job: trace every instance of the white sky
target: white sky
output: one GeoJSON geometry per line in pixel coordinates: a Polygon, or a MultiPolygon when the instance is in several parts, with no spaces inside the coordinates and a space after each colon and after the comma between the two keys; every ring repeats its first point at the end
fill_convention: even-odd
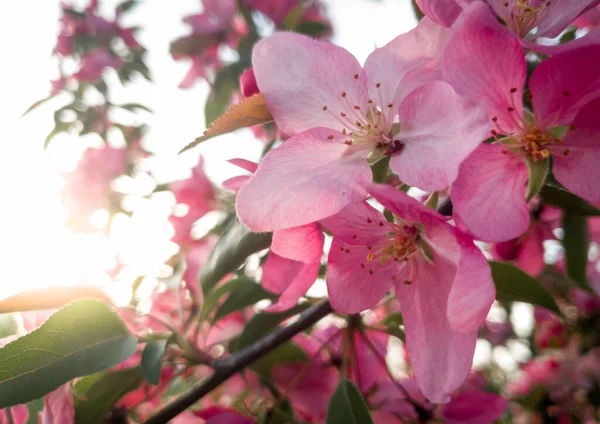
{"type": "MultiPolygon", "coordinates": [[[[110,260],[110,248],[97,246],[97,242],[73,237],[63,226],[64,214],[57,191],[61,181],[56,170],[74,162],[84,142],[75,138],[63,137],[45,153],[42,148],[43,140],[53,126],[52,113],[66,101],[57,98],[21,119],[21,114],[34,102],[46,96],[50,88],[49,80],[57,76],[56,63],[50,58],[58,30],[59,1],[45,0],[8,1],[3,6],[3,21],[0,27],[0,51],[3,59],[0,68],[0,119],[1,129],[0,176],[2,185],[0,224],[0,298],[33,287],[62,284],[72,285],[83,281],[90,282],[89,269],[103,269],[110,260]]],[[[144,27],[138,38],[149,51],[147,60],[155,82],[149,83],[141,79],[121,90],[118,83],[111,86],[114,101],[141,103],[151,108],[155,114],[139,116],[152,127],[146,138],[149,147],[157,152],[156,176],[167,179],[186,176],[187,170],[196,162],[199,152],[204,156],[207,173],[217,183],[237,173],[236,168],[224,162],[233,156],[257,160],[261,147],[247,132],[211,140],[186,155],[176,156],[180,149],[204,130],[203,108],[207,92],[206,83],[198,83],[190,90],[179,90],[177,86],[187,71],[189,65],[186,61],[174,62],[168,53],[169,43],[189,30],[180,22],[182,17],[200,11],[200,2],[196,0],[142,0],[141,5],[128,16],[126,23],[144,27]]],[[[348,49],[363,62],[374,47],[383,45],[396,36],[411,29],[416,23],[409,0],[328,0],[335,31],[334,42],[348,49]]],[[[147,263],[153,260],[149,247],[154,239],[148,239],[148,227],[153,225],[153,214],[143,216],[128,235],[128,248],[140,250],[140,259],[147,263]]],[[[117,1],[104,0],[101,7],[111,14],[117,1]]],[[[74,3],[80,5],[88,3],[79,0],[74,3]]]]}

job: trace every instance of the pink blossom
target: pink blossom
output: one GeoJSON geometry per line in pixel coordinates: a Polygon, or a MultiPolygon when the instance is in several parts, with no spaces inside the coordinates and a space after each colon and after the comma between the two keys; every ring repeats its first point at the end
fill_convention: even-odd
{"type": "Polygon", "coordinates": [[[334,236],[328,259],[327,286],[332,305],[338,312],[355,313],[373,307],[393,287],[400,302],[406,330],[407,346],[421,390],[434,402],[448,401],[448,394],[460,386],[469,373],[478,329],[483,322],[496,295],[489,267],[482,253],[473,243],[470,237],[445,222],[444,218],[403,193],[389,186],[369,185],[369,193],[396,216],[395,222],[388,222],[383,215],[365,202],[349,205],[339,214],[321,222],[334,236]]]}
{"type": "Polygon", "coordinates": [[[202,0],[203,8],[203,12],[200,14],[187,16],[183,20],[183,22],[190,25],[194,34],[201,36],[216,34],[227,30],[231,23],[237,10],[237,2],[234,0],[202,0]]]}
{"type": "Polygon", "coordinates": [[[577,19],[572,23],[579,28],[584,28],[593,29],[600,26],[600,6],[598,6],[592,9],[591,9],[582,15],[577,19]]]}
{"type": "Polygon", "coordinates": [[[29,416],[29,412],[28,408],[26,404],[18,405],[9,408],[5,408],[0,410],[0,422],[3,423],[24,424],[27,423],[29,416]],[[11,418],[11,419],[6,418],[9,413],[11,418]]]}
{"type": "Polygon", "coordinates": [[[244,71],[240,77],[240,84],[242,95],[245,97],[249,97],[260,92],[256,80],[253,69],[249,68],[244,71]]]}
{"type": "Polygon", "coordinates": [[[495,260],[511,261],[515,261],[516,265],[523,270],[531,275],[536,276],[543,271],[545,265],[544,258],[544,249],[543,242],[546,240],[554,240],[553,229],[558,227],[561,214],[561,210],[550,207],[544,207],[539,213],[535,213],[536,217],[532,219],[529,229],[520,237],[491,245],[490,253],[495,260]]]}
{"type": "Polygon", "coordinates": [[[267,154],[256,172],[240,190],[237,199],[237,209],[240,219],[254,231],[270,231],[308,224],[335,214],[350,203],[363,200],[366,194],[363,186],[372,180],[369,162],[391,154],[390,167],[404,183],[430,191],[445,189],[455,178],[460,162],[472,152],[486,135],[485,111],[475,104],[458,96],[447,83],[440,81],[439,59],[445,43],[446,30],[425,19],[411,32],[401,35],[370,55],[363,69],[349,52],[332,44],[289,33],[278,33],[258,43],[253,52],[253,67],[259,88],[277,125],[282,131],[295,135],[267,154]],[[396,116],[400,124],[393,124],[396,116]]]}
{"type": "Polygon", "coordinates": [[[125,171],[127,159],[127,150],[119,149],[105,145],[100,148],[87,148],[74,171],[63,175],[66,183],[62,193],[63,204],[70,210],[71,219],[81,231],[91,231],[89,220],[91,214],[100,209],[108,209],[111,204],[111,197],[113,193],[111,186],[111,182],[125,171]]]}
{"type": "Polygon", "coordinates": [[[209,256],[216,241],[216,238],[210,237],[194,244],[187,252],[185,256],[186,269],[183,276],[183,280],[187,289],[191,294],[197,304],[201,304],[203,299],[203,295],[198,278],[200,270],[209,256]]]}
{"type": "Polygon", "coordinates": [[[181,246],[189,245],[193,241],[191,237],[190,232],[194,223],[215,207],[215,191],[213,185],[204,172],[203,166],[204,160],[200,157],[198,163],[192,170],[192,174],[189,178],[172,182],[170,187],[175,197],[177,204],[185,204],[188,208],[187,213],[181,217],[177,217],[173,216],[169,218],[174,227],[175,231],[174,241],[181,246]]]}
{"type": "Polygon", "coordinates": [[[107,67],[118,69],[122,66],[123,62],[120,58],[103,49],[97,49],[81,57],[80,70],[72,76],[76,79],[83,82],[95,82],[99,80],[107,67]]]}
{"type": "Polygon", "coordinates": [[[268,0],[244,0],[248,7],[258,11],[270,18],[274,22],[276,26],[280,26],[283,22],[285,17],[298,5],[299,1],[297,0],[280,0],[276,1],[268,0]]]}
{"type": "Polygon", "coordinates": [[[270,291],[281,295],[275,304],[269,307],[269,311],[280,311],[288,309],[295,305],[299,299],[303,296],[316,280],[320,268],[324,239],[323,235],[315,223],[302,226],[274,232],[271,250],[263,267],[262,283],[264,288],[270,291]]]}
{"type": "Polygon", "coordinates": [[[585,47],[557,55],[541,63],[533,73],[529,82],[534,110],[533,115],[524,110],[522,98],[526,74],[526,66],[523,51],[517,40],[502,28],[485,4],[477,3],[466,10],[456,22],[443,59],[444,75],[458,93],[470,96],[484,103],[491,118],[492,133],[497,143],[481,145],[461,166],[451,194],[456,217],[478,238],[487,241],[504,241],[518,237],[529,228],[529,216],[525,196],[528,175],[527,162],[534,163],[552,156],[554,177],[572,192],[592,202],[600,202],[600,189],[592,182],[600,177],[600,145],[596,138],[599,130],[597,116],[600,101],[590,101],[600,93],[600,74],[594,71],[600,64],[600,45],[585,47]],[[471,69],[468,73],[464,72],[465,67],[471,69]]]}
{"type": "Polygon", "coordinates": [[[205,424],[253,424],[256,422],[253,418],[243,415],[234,409],[218,406],[214,406],[193,412],[195,415],[203,419],[205,424]]]}
{"type": "Polygon", "coordinates": [[[74,417],[75,413],[73,405],[73,397],[70,383],[67,383],[45,396],[44,401],[44,409],[41,414],[41,418],[42,424],[72,424],[74,421],[74,417]]]}
{"type": "Polygon", "coordinates": [[[586,21],[577,18],[583,16],[591,16],[592,23],[597,16],[592,9],[598,4],[598,0],[578,0],[556,1],[534,0],[417,0],[417,3],[424,14],[439,24],[448,27],[452,26],[464,9],[468,9],[473,3],[480,3],[476,7],[484,6],[489,8],[506,26],[507,30],[513,34],[524,47],[550,54],[554,54],[584,45],[596,43],[600,37],[600,33],[591,34],[567,45],[549,46],[540,45],[532,42],[539,38],[556,38],[572,23],[578,23],[586,25],[586,21]]]}

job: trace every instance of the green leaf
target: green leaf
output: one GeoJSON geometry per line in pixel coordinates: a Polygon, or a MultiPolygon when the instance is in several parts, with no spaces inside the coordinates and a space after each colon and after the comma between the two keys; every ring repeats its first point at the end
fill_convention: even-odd
{"type": "MultiPolygon", "coordinates": [[[[252,317],[245,326],[235,346],[235,351],[241,350],[251,345],[258,340],[275,330],[284,320],[301,313],[310,307],[309,303],[297,305],[286,311],[275,313],[262,312],[252,317]]],[[[257,373],[264,376],[269,377],[274,365],[285,362],[294,362],[307,361],[308,357],[305,351],[291,341],[283,344],[251,364],[250,368],[257,373]]]]}
{"type": "Polygon", "coordinates": [[[287,30],[295,30],[299,23],[303,15],[304,15],[305,9],[304,5],[299,4],[291,10],[285,17],[282,23],[281,28],[287,30]]]}
{"type": "Polygon", "coordinates": [[[245,225],[240,222],[234,222],[217,242],[204,266],[202,268],[199,274],[199,280],[205,294],[226,275],[238,269],[244,262],[248,256],[270,246],[271,240],[271,233],[252,233],[245,225]]]}
{"type": "Polygon", "coordinates": [[[600,216],[600,209],[598,209],[583,199],[561,188],[551,185],[545,185],[540,192],[540,196],[545,203],[558,207],[570,212],[585,216],[600,216]]]}
{"type": "Polygon", "coordinates": [[[205,105],[205,123],[207,128],[230,108],[232,96],[235,90],[239,87],[239,83],[231,68],[225,68],[217,73],[210,95],[205,105]]]}
{"type": "Polygon", "coordinates": [[[549,169],[549,164],[550,162],[548,158],[541,160],[535,161],[529,157],[526,161],[529,171],[528,184],[528,188],[526,196],[526,201],[529,202],[541,189],[544,185],[549,169]]]}
{"type": "Polygon", "coordinates": [[[79,396],[75,396],[74,406],[75,410],[75,424],[105,424],[109,415],[116,402],[128,393],[137,389],[142,382],[142,375],[139,367],[135,367],[111,372],[103,373],[87,377],[78,382],[75,386],[75,390],[79,393],[79,396]]]}
{"type": "Polygon", "coordinates": [[[252,344],[259,339],[276,329],[284,320],[301,313],[310,307],[310,303],[306,303],[297,305],[286,311],[275,313],[262,312],[253,316],[245,326],[243,331],[240,336],[235,350],[240,350],[252,344]]]}
{"type": "Polygon", "coordinates": [[[251,306],[264,299],[274,299],[276,296],[272,293],[268,292],[262,288],[260,284],[252,280],[244,279],[236,285],[234,290],[230,292],[228,297],[218,309],[212,322],[216,322],[229,315],[246,307],[251,306]]]}
{"type": "Polygon", "coordinates": [[[401,313],[390,313],[390,314],[386,316],[384,320],[383,319],[382,324],[387,326],[391,325],[395,325],[398,326],[403,325],[403,319],[401,313]]]}
{"type": "Polygon", "coordinates": [[[23,113],[21,117],[23,117],[25,116],[39,106],[44,103],[53,98],[57,94],[52,94],[42,99],[35,102],[23,113]]]}
{"type": "Polygon", "coordinates": [[[535,279],[520,269],[512,265],[505,263],[490,261],[491,270],[496,289],[496,299],[503,301],[519,301],[543,307],[560,315],[560,310],[554,299],[542,285],[535,279]]]}
{"type": "Polygon", "coordinates": [[[389,162],[392,155],[387,155],[382,158],[373,164],[371,165],[371,169],[373,177],[373,182],[380,183],[384,183],[386,182],[389,169],[389,162]]]}
{"type": "Polygon", "coordinates": [[[123,322],[106,303],[97,300],[87,299],[71,303],[51,316],[40,328],[20,338],[0,349],[0,408],[28,402],[48,393],[74,378],[94,373],[115,366],[135,353],[137,341],[129,333],[123,322]]]}
{"type": "Polygon", "coordinates": [[[325,34],[330,31],[330,27],[322,22],[316,21],[304,21],[296,27],[295,32],[308,35],[314,37],[320,36],[325,34]]]}
{"type": "Polygon", "coordinates": [[[245,284],[245,281],[253,282],[249,278],[243,277],[233,279],[218,287],[214,290],[210,292],[208,296],[204,300],[199,320],[205,320],[208,316],[214,309],[218,305],[220,300],[227,294],[231,292],[236,289],[239,285],[245,284]]]}
{"type": "Polygon", "coordinates": [[[116,11],[121,13],[123,12],[127,12],[131,10],[136,6],[138,5],[138,1],[136,0],[126,0],[117,5],[116,10],[116,11]]]}
{"type": "Polygon", "coordinates": [[[570,277],[582,288],[591,291],[587,279],[587,275],[588,253],[590,240],[587,217],[566,211],[563,213],[562,224],[564,234],[562,242],[565,250],[566,274],[570,277]]]}
{"type": "Polygon", "coordinates": [[[145,106],[141,104],[137,103],[126,103],[118,106],[122,108],[133,112],[137,110],[143,110],[152,113],[152,110],[145,106]]]}
{"type": "Polygon", "coordinates": [[[350,380],[342,380],[339,384],[330,401],[327,413],[326,424],[374,424],[365,400],[357,387],[350,380]]]}
{"type": "Polygon", "coordinates": [[[249,368],[259,375],[268,378],[270,378],[273,367],[278,364],[294,362],[305,362],[309,360],[309,358],[306,352],[296,344],[291,341],[287,341],[276,348],[270,351],[252,363],[249,368]]]}
{"type": "Polygon", "coordinates": [[[157,385],[160,381],[162,370],[162,361],[167,345],[167,340],[161,340],[159,341],[151,341],[147,343],[141,354],[141,369],[142,375],[150,384],[157,385]]]}

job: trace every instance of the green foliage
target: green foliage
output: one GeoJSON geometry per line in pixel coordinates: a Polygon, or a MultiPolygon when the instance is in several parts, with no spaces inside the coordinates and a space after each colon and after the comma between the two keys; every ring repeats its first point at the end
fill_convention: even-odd
{"type": "Polygon", "coordinates": [[[162,370],[162,361],[169,340],[158,340],[148,342],[143,351],[141,357],[141,372],[143,377],[150,383],[156,386],[160,381],[162,370]]]}
{"type": "Polygon", "coordinates": [[[371,416],[365,400],[357,387],[349,380],[342,380],[339,384],[331,399],[327,413],[326,424],[374,424],[373,420],[371,416]]]}
{"type": "Polygon", "coordinates": [[[505,263],[490,261],[491,270],[497,293],[496,298],[501,301],[519,301],[543,307],[559,315],[561,312],[553,297],[549,293],[538,281],[520,269],[512,265],[505,263]]]}
{"type": "MultiPolygon", "coordinates": [[[[271,313],[263,312],[256,315],[247,323],[236,344],[235,349],[237,351],[246,348],[273,331],[286,319],[303,312],[311,305],[307,303],[298,305],[286,311],[275,313],[271,313]]],[[[308,357],[304,350],[289,340],[256,361],[250,367],[252,370],[263,376],[270,376],[273,366],[279,363],[292,362],[307,361],[308,357]]]]}
{"type": "Polygon", "coordinates": [[[236,290],[238,286],[242,286],[251,283],[254,287],[257,284],[252,280],[246,277],[240,277],[231,280],[211,291],[204,300],[200,316],[200,320],[205,320],[218,305],[221,299],[228,294],[236,290]]]}
{"type": "Polygon", "coordinates": [[[531,200],[542,188],[546,180],[549,169],[550,160],[547,158],[543,160],[535,161],[529,157],[526,162],[529,170],[528,187],[526,198],[527,201],[531,200]]]}
{"type": "Polygon", "coordinates": [[[224,230],[223,236],[218,240],[209,257],[199,274],[199,280],[205,294],[227,274],[236,270],[243,264],[248,256],[266,248],[270,245],[271,239],[271,233],[253,233],[242,223],[234,220],[230,226],[224,230]]]}
{"type": "Polygon", "coordinates": [[[587,279],[587,274],[588,252],[590,239],[589,234],[587,217],[568,211],[563,212],[562,226],[564,231],[563,240],[563,246],[565,250],[566,274],[571,278],[582,288],[591,291],[587,279]]]}
{"type": "Polygon", "coordinates": [[[231,103],[231,99],[235,91],[239,89],[238,75],[233,66],[226,67],[217,73],[210,95],[205,106],[205,124],[207,128],[218,118],[226,112],[229,108],[231,103]]]}
{"type": "Polygon", "coordinates": [[[119,399],[128,393],[137,389],[142,382],[142,375],[139,367],[135,367],[111,372],[101,373],[86,377],[76,384],[74,389],[77,394],[74,401],[75,415],[75,424],[102,424],[108,422],[107,419],[112,409],[119,399]]]}
{"type": "Polygon", "coordinates": [[[539,193],[543,201],[547,204],[561,208],[566,211],[585,216],[600,216],[600,209],[598,209],[583,199],[561,188],[551,185],[545,185],[539,193]]]}
{"type": "Polygon", "coordinates": [[[264,290],[260,284],[254,281],[247,279],[243,279],[235,286],[235,290],[230,291],[229,296],[218,309],[216,313],[213,321],[216,322],[229,315],[246,307],[252,306],[261,300],[268,299],[273,299],[277,296],[264,290]]]}
{"type": "Polygon", "coordinates": [[[0,369],[0,408],[28,402],[48,393],[74,378],[91,374],[115,366],[132,355],[136,349],[136,339],[130,335],[122,321],[106,303],[97,300],[87,299],[73,302],[54,314],[39,328],[0,349],[0,360],[4,364],[0,369]]]}

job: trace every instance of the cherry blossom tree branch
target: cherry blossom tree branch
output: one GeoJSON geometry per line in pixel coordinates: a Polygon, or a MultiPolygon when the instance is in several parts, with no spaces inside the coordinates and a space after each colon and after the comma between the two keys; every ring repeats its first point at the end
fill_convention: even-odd
{"type": "Polygon", "coordinates": [[[163,408],[145,423],[150,424],[164,424],[192,405],[235,374],[241,371],[255,361],[301,332],[310,327],[333,311],[329,300],[322,300],[302,313],[296,321],[285,327],[281,327],[244,349],[228,357],[215,361],[215,370],[211,376],[177,399],[163,408]]]}

